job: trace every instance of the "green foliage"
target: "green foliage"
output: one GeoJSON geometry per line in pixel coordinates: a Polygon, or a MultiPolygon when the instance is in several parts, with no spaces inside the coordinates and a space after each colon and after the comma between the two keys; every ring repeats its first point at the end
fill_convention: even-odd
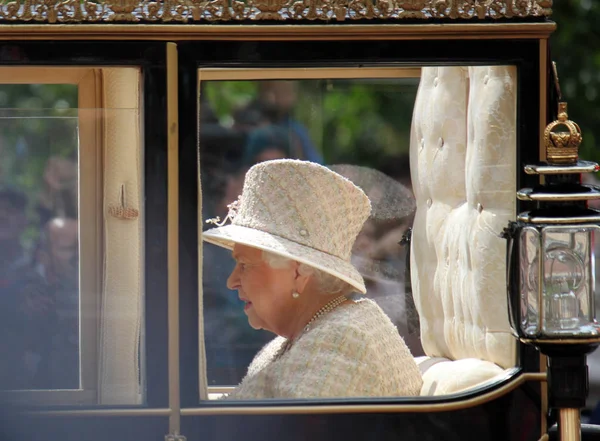
{"type": "MultiPolygon", "coordinates": [[[[413,106],[419,79],[392,79],[390,80],[305,80],[299,82],[298,102],[294,110],[294,117],[306,127],[314,144],[322,153],[327,163],[350,162],[375,167],[391,155],[407,154],[413,106]]],[[[206,84],[204,93],[208,95],[208,100],[220,122],[226,126],[232,123],[231,116],[234,110],[241,108],[256,98],[257,92],[257,82],[245,81],[229,81],[225,82],[210,82],[206,84]]]]}
{"type": "Polygon", "coordinates": [[[76,157],[78,143],[77,134],[77,87],[73,85],[52,85],[30,84],[28,85],[0,85],[0,155],[2,159],[0,163],[0,185],[10,185],[23,191],[27,196],[30,203],[28,211],[29,227],[23,239],[26,245],[31,246],[39,234],[35,205],[44,186],[44,173],[49,156],[76,157]]]}
{"type": "Polygon", "coordinates": [[[580,154],[583,158],[600,162],[600,150],[597,145],[600,140],[600,114],[597,103],[600,96],[600,4],[597,0],[560,0],[554,2],[554,8],[553,20],[557,22],[558,28],[551,38],[552,57],[557,63],[563,98],[569,105],[569,117],[580,125],[583,133],[583,142],[580,154]]]}

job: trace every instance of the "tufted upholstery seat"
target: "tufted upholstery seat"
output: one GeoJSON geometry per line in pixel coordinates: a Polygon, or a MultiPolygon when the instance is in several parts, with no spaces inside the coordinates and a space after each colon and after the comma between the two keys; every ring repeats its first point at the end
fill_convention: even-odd
{"type": "Polygon", "coordinates": [[[505,274],[505,241],[498,236],[510,220],[515,218],[516,164],[516,68],[511,66],[487,67],[423,67],[412,123],[410,152],[412,181],[417,204],[413,233],[411,257],[411,275],[415,304],[420,316],[422,345],[427,356],[417,359],[425,373],[422,394],[435,395],[462,391],[500,376],[516,364],[516,345],[508,323],[505,274]]]}

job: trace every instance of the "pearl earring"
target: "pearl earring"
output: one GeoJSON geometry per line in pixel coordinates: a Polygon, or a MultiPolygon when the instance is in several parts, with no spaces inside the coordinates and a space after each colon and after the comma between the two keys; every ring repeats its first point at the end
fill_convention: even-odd
{"type": "Polygon", "coordinates": [[[300,297],[300,294],[297,292],[293,292],[292,295],[293,298],[296,299],[300,297]]]}

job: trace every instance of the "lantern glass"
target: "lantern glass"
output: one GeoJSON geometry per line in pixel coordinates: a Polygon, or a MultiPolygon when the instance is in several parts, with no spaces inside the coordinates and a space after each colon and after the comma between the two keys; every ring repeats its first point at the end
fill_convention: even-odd
{"type": "Polygon", "coordinates": [[[520,304],[521,310],[520,315],[521,321],[520,325],[522,332],[529,336],[533,336],[539,333],[540,329],[539,292],[540,266],[541,235],[537,229],[533,227],[525,227],[521,230],[519,247],[520,253],[519,263],[520,267],[520,304]]]}
{"type": "MultiPolygon", "coordinates": [[[[597,335],[594,306],[594,239],[600,227],[596,226],[585,225],[583,226],[560,226],[544,227],[541,232],[542,264],[540,269],[543,276],[543,280],[541,296],[542,308],[542,334],[549,336],[574,336],[597,335]]],[[[530,277],[534,275],[534,270],[529,273],[530,277]]],[[[535,280],[540,280],[542,277],[538,276],[535,280]]]]}

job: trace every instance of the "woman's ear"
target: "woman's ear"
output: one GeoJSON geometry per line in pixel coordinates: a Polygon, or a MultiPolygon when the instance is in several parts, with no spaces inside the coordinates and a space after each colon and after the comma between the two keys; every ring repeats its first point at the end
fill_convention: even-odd
{"type": "Polygon", "coordinates": [[[302,294],[306,287],[310,279],[311,275],[302,275],[298,270],[299,266],[300,265],[296,263],[295,274],[295,291],[299,293],[300,294],[302,294]]]}

